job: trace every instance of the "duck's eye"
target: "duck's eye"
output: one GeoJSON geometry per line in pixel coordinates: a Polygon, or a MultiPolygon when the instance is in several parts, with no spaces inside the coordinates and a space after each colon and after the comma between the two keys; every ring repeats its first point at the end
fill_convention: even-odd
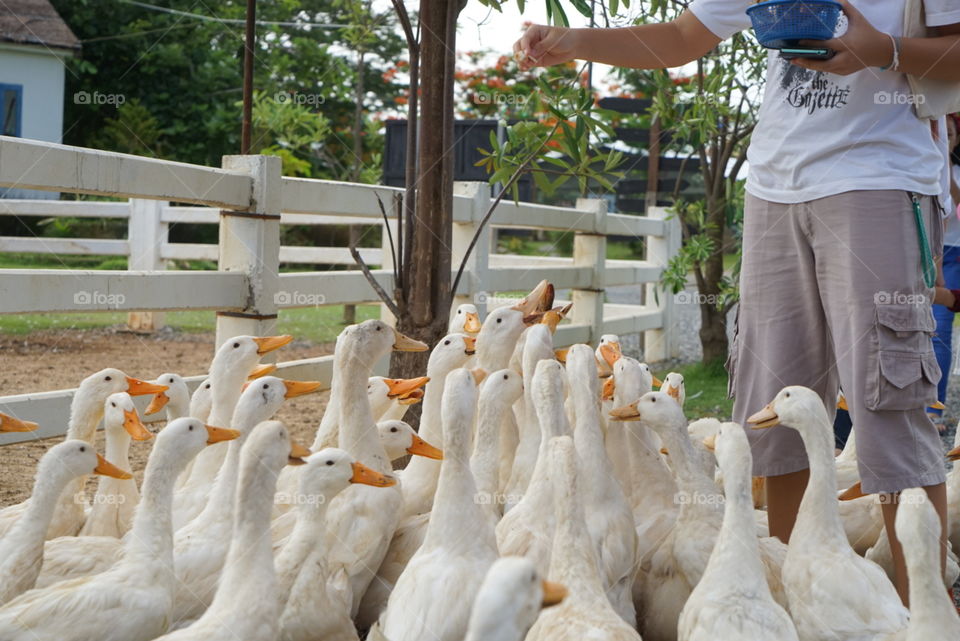
{"type": "Polygon", "coordinates": [[[85,446],[81,446],[79,449],[80,452],[84,452],[86,451],[86,447],[85,446]]]}
{"type": "Polygon", "coordinates": [[[785,397],[789,398],[790,397],[790,393],[789,392],[785,392],[785,397]]]}
{"type": "Polygon", "coordinates": [[[205,385],[205,389],[210,389],[211,385],[212,384],[208,383],[205,385]]]}
{"type": "Polygon", "coordinates": [[[508,374],[504,374],[503,377],[504,380],[508,380],[509,376],[508,374]]]}
{"type": "Polygon", "coordinates": [[[264,384],[263,387],[264,390],[269,389],[269,384],[264,384]]]}
{"type": "Polygon", "coordinates": [[[445,342],[444,340],[444,345],[449,345],[451,341],[450,340],[446,340],[445,342]]]}
{"type": "Polygon", "coordinates": [[[460,315],[462,312],[462,310],[457,310],[457,314],[460,315]]]}
{"type": "Polygon", "coordinates": [[[398,428],[396,427],[392,427],[390,431],[393,433],[396,433],[398,430],[398,428]]]}
{"type": "Polygon", "coordinates": [[[651,397],[651,402],[655,403],[657,399],[655,398],[657,397],[653,397],[652,399],[651,397]]]}
{"type": "Polygon", "coordinates": [[[502,323],[502,318],[497,318],[496,321],[498,324],[501,323],[502,323]]]}
{"type": "Polygon", "coordinates": [[[532,574],[534,575],[531,575],[531,583],[536,583],[537,579],[537,578],[536,574],[532,574]]]}
{"type": "Polygon", "coordinates": [[[379,325],[376,326],[376,331],[381,331],[382,327],[379,325]]]}
{"type": "Polygon", "coordinates": [[[115,402],[111,402],[111,407],[117,407],[115,402]]]}
{"type": "Polygon", "coordinates": [[[240,343],[239,342],[235,342],[233,345],[233,349],[234,347],[235,349],[240,347],[240,343]]]}
{"type": "Polygon", "coordinates": [[[108,376],[105,377],[105,381],[111,381],[112,379],[112,377],[108,375],[108,376]]]}
{"type": "Polygon", "coordinates": [[[332,460],[327,460],[326,463],[326,465],[330,466],[334,465],[334,461],[332,460]]]}
{"type": "Polygon", "coordinates": [[[194,427],[193,425],[189,425],[188,427],[188,431],[193,431],[194,427]]]}

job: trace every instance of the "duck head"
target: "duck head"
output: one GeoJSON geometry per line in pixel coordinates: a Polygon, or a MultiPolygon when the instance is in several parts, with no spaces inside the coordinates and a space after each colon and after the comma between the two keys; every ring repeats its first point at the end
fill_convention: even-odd
{"type": "Polygon", "coordinates": [[[144,426],[129,394],[125,392],[109,395],[105,402],[104,409],[104,425],[109,434],[117,432],[125,432],[132,440],[143,441],[153,439],[153,434],[144,426]]]}
{"type": "Polygon", "coordinates": [[[813,428],[814,424],[810,419],[814,417],[818,423],[829,426],[831,424],[828,419],[825,407],[820,396],[811,389],[801,386],[789,386],[782,389],[771,402],[767,404],[764,408],[750,416],[746,421],[755,429],[763,429],[782,424],[793,428],[802,433],[807,430],[813,428]]]}
{"type": "Polygon", "coordinates": [[[428,443],[419,436],[408,423],[400,420],[391,420],[378,423],[377,427],[381,443],[387,453],[389,460],[393,461],[408,455],[414,455],[442,461],[443,455],[442,450],[428,443]]]}
{"type": "Polygon", "coordinates": [[[174,373],[165,373],[156,378],[154,384],[165,386],[166,390],[155,393],[144,413],[148,416],[159,411],[172,402],[172,408],[176,408],[178,413],[183,412],[189,413],[190,395],[188,387],[182,376],[174,373]]]}

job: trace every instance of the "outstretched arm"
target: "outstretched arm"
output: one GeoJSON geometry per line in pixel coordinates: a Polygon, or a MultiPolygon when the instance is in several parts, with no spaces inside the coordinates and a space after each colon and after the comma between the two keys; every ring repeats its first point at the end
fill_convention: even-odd
{"type": "Polygon", "coordinates": [[[610,29],[553,27],[533,24],[514,45],[514,53],[519,59],[521,68],[556,65],[576,59],[588,60],[614,66],[649,69],[681,66],[702,56],[718,45],[720,41],[691,11],[685,11],[676,19],[669,22],[610,29]]]}

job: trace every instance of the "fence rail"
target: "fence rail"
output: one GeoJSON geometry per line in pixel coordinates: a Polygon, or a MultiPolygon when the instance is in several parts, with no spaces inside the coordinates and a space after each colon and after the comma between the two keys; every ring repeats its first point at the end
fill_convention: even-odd
{"type": "MultiPolygon", "coordinates": [[[[127,271],[18,269],[0,271],[0,314],[124,310],[142,326],[156,321],[152,314],[175,310],[214,310],[218,312],[216,345],[237,334],[264,335],[272,330],[279,309],[298,307],[378,302],[375,292],[360,271],[281,272],[279,264],[353,265],[346,247],[280,246],[281,225],[382,225],[396,232],[396,219],[391,210],[396,188],[281,176],[279,158],[262,156],[225,156],[221,169],[0,136],[0,186],[124,198],[124,202],[0,200],[0,216],[126,219],[127,239],[0,237],[0,252],[127,256],[127,271]],[[169,227],[180,224],[218,224],[219,244],[171,243],[169,227]],[[217,271],[167,271],[168,262],[176,260],[216,260],[217,271]],[[376,197],[387,206],[388,220],[384,224],[376,197]]],[[[542,277],[571,292],[571,321],[560,326],[556,336],[557,345],[597,341],[602,333],[643,333],[646,360],[654,361],[676,355],[677,341],[671,329],[672,305],[671,297],[653,294],[665,262],[680,248],[679,224],[656,207],[643,217],[608,213],[603,199],[582,199],[572,208],[502,201],[468,260],[454,303],[475,302],[482,312],[496,300],[496,293],[531,289],[542,277]],[[494,234],[496,228],[574,231],[573,258],[497,254],[494,234]],[[608,235],[645,237],[647,250],[646,260],[606,260],[606,244],[608,235]],[[645,305],[612,304],[605,301],[605,288],[624,285],[645,286],[645,305]]],[[[44,425],[38,435],[0,435],[0,444],[64,433],[72,390],[0,397],[0,410],[44,425]]],[[[452,265],[458,266],[491,200],[488,186],[481,183],[457,183],[453,205],[452,265]]],[[[284,376],[330,382],[331,356],[279,364],[284,376]]],[[[393,291],[392,256],[388,246],[360,249],[377,282],[387,291],[393,291]]]]}

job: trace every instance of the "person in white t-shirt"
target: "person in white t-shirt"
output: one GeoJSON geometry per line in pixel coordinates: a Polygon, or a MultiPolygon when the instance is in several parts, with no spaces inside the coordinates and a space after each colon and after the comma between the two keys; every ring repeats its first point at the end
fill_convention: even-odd
{"type": "MultiPolygon", "coordinates": [[[[831,60],[785,60],[770,51],[763,102],[749,148],[738,322],[728,365],[734,397],[734,420],[742,424],[787,385],[803,385],[818,392],[831,412],[841,385],[853,419],[863,491],[885,495],[883,513],[894,557],[898,593],[907,601],[906,572],[898,540],[893,534],[897,494],[905,488],[924,487],[946,528],[946,498],[942,443],[924,407],[934,402],[940,373],[931,343],[934,261],[942,245],[942,230],[931,199],[940,192],[941,153],[930,135],[929,122],[915,116],[906,74],[960,83],[960,1],[924,0],[926,24],[936,35],[925,38],[902,38],[905,1],[840,0],[848,24],[845,33],[821,44],[837,52],[831,60]]],[[[709,53],[722,40],[751,27],[746,11],[752,0],[693,0],[686,11],[670,22],[611,29],[574,29],[531,24],[513,50],[523,69],[582,59],[623,67],[660,68],[681,66],[709,53]]],[[[750,430],[755,475],[766,478],[770,533],[788,542],[810,472],[803,443],[794,430],[780,426],[765,430],[750,430]]]]}

